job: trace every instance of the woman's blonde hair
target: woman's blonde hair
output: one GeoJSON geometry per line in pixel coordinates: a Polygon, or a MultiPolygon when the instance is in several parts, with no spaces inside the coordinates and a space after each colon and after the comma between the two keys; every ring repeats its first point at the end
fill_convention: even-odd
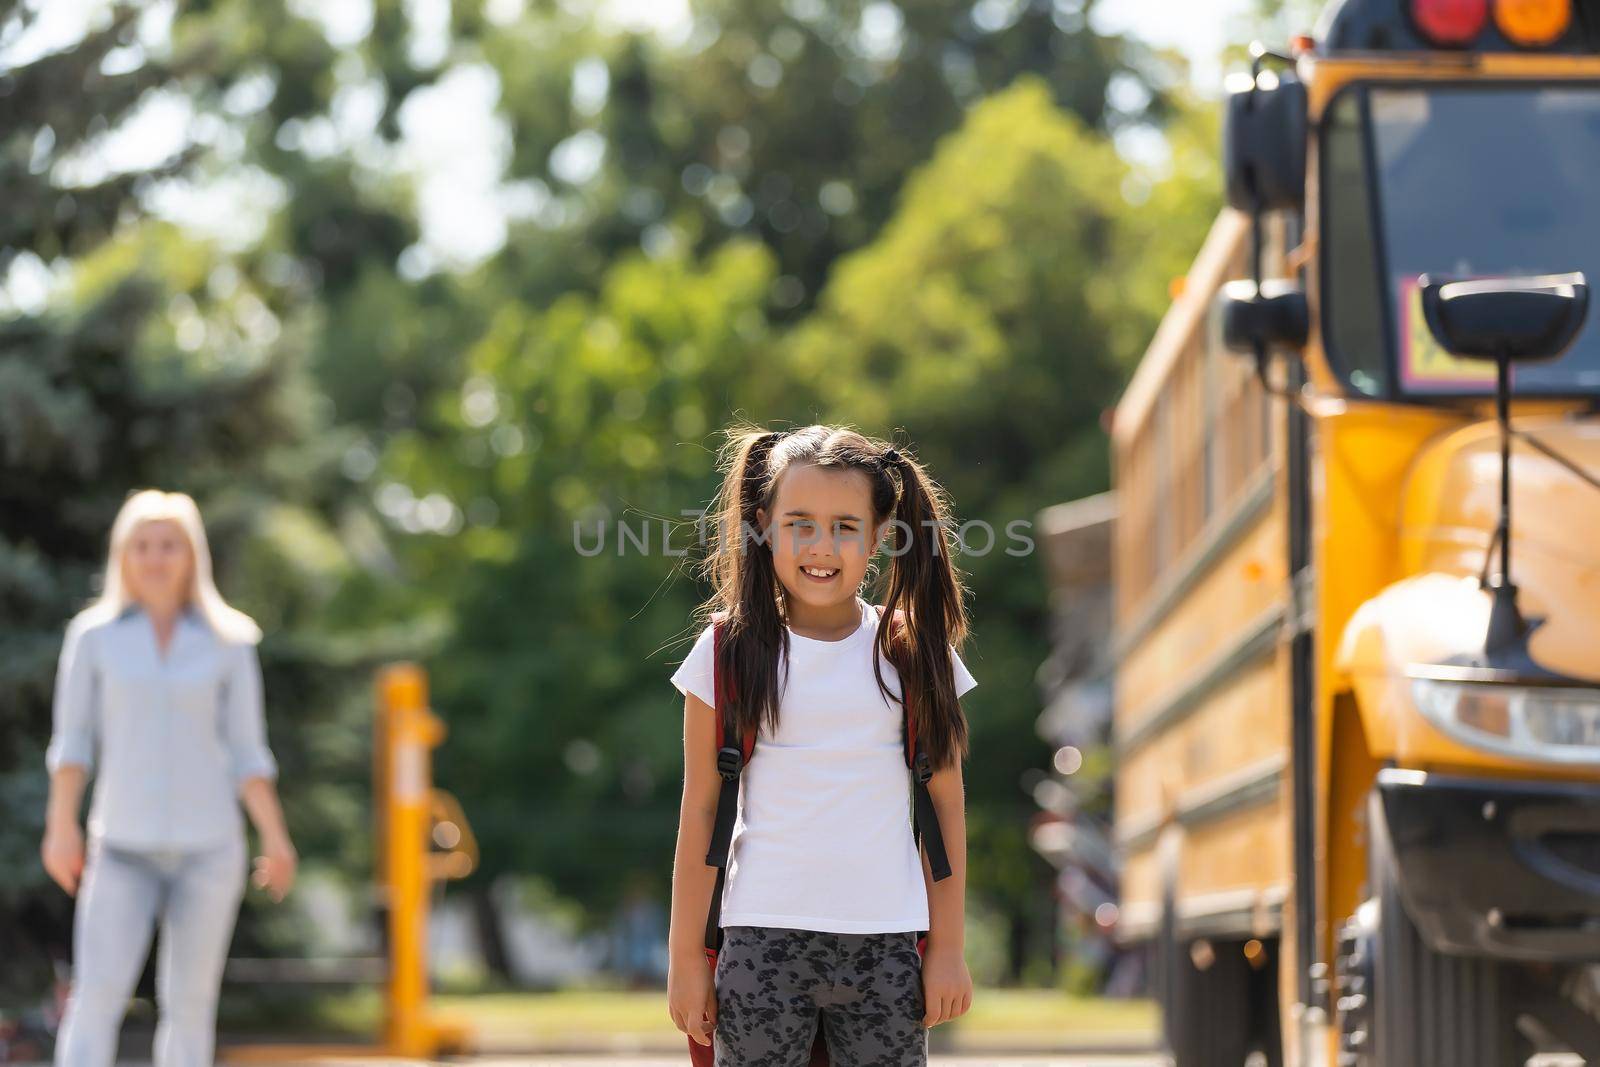
{"type": "Polygon", "coordinates": [[[110,621],[122,613],[135,599],[128,588],[123,571],[123,555],[131,534],[139,524],[149,521],[167,520],[176,523],[184,531],[192,552],[193,563],[187,600],[220,637],[233,642],[254,644],[260,641],[262,633],[255,621],[226,602],[214,584],[209,544],[199,510],[193,498],[185,493],[147,489],[130,492],[112,524],[107,562],[103,575],[103,588],[97,599],[78,614],[83,623],[110,621]]]}

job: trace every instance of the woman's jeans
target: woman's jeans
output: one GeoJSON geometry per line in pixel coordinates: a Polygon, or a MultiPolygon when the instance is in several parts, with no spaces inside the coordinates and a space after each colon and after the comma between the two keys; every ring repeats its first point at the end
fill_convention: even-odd
{"type": "Polygon", "coordinates": [[[225,844],[197,851],[133,851],[90,840],[74,918],[73,981],[54,1054],[56,1067],[112,1067],[122,1020],[143,969],[157,922],[161,930],[157,975],[158,1024],[153,1047],[154,1067],[212,1067],[216,1008],[222,972],[246,882],[248,858],[243,834],[225,844]]]}

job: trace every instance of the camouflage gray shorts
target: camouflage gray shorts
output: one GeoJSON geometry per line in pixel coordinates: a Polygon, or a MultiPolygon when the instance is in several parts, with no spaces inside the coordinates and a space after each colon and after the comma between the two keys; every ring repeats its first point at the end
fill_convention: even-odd
{"type": "Polygon", "coordinates": [[[717,959],[715,977],[717,1012],[714,1051],[717,1067],[805,1067],[820,1022],[834,1067],[926,1067],[928,1031],[923,1027],[924,999],[916,932],[846,934],[770,927],[728,926],[717,959]]]}

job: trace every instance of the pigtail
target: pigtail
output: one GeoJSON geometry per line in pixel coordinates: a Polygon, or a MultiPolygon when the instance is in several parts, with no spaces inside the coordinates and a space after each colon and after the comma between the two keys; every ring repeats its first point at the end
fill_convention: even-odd
{"type": "MultiPolygon", "coordinates": [[[[968,633],[964,591],[952,555],[949,528],[950,509],[944,494],[915,458],[892,446],[879,459],[886,471],[895,471],[901,484],[893,516],[894,543],[886,603],[886,624],[896,609],[904,611],[905,645],[890,656],[913,703],[917,732],[935,768],[943,767],[968,755],[968,727],[955,691],[952,647],[959,651],[968,633]]],[[[879,639],[887,649],[893,626],[885,625],[879,639]]]]}
{"type": "Polygon", "coordinates": [[[705,562],[705,574],[713,589],[710,620],[726,623],[718,655],[725,677],[739,682],[725,698],[731,705],[739,733],[759,727],[764,718],[772,730],[776,729],[780,697],[776,654],[780,648],[787,654],[787,633],[779,611],[779,589],[769,548],[770,533],[761,530],[756,510],[766,502],[773,484],[773,452],[786,433],[741,425],[730,430],[719,464],[725,475],[713,511],[715,529],[712,548],[705,562]]]}

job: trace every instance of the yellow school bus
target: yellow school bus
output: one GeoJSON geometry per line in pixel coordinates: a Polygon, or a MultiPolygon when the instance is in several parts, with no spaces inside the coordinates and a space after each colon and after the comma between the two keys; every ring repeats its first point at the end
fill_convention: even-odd
{"type": "Polygon", "coordinates": [[[1178,1067],[1339,1064],[1355,1067],[1503,1067],[1555,1049],[1600,1057],[1600,642],[1600,328],[1588,313],[1588,281],[1600,278],[1600,0],[1341,0],[1281,53],[1253,48],[1254,67],[1226,97],[1224,156],[1228,198],[1114,413],[1116,839],[1122,867],[1118,937],[1151,950],[1167,1040],[1178,1067]]]}

